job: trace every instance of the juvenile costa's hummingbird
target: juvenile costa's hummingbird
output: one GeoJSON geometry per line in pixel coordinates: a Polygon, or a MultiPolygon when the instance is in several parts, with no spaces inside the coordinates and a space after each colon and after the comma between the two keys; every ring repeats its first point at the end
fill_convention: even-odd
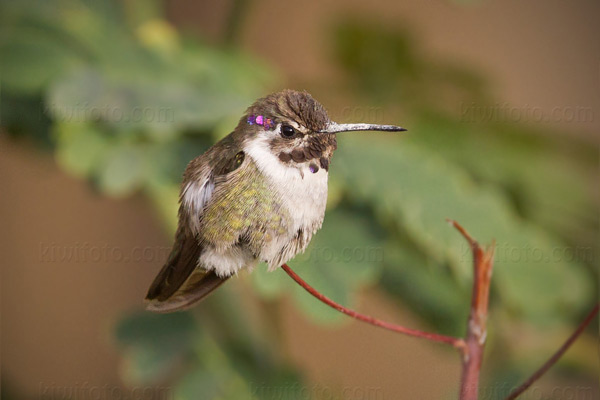
{"type": "Polygon", "coordinates": [[[337,146],[336,133],[352,131],[405,131],[401,127],[389,125],[357,124],[339,124],[330,120],[324,107],[306,92],[284,90],[257,100],[240,120],[234,131],[189,163],[185,171],[180,195],[179,220],[174,244],[168,260],[152,283],[147,293],[148,311],[168,312],[186,309],[202,299],[242,268],[251,268],[262,261],[267,263],[269,270],[274,270],[306,248],[312,236],[322,225],[326,205],[328,172],[332,155],[337,146]]]}

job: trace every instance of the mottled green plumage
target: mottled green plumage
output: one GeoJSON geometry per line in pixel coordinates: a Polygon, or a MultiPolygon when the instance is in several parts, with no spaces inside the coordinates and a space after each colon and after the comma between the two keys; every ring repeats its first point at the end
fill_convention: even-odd
{"type": "Polygon", "coordinates": [[[281,207],[276,195],[266,177],[259,172],[254,162],[251,160],[231,177],[226,190],[215,191],[211,202],[205,209],[200,226],[200,238],[214,244],[219,247],[226,248],[236,243],[240,238],[248,243],[251,251],[258,254],[265,241],[271,240],[274,234],[284,234],[286,226],[286,221],[290,220],[289,212],[281,207]]]}

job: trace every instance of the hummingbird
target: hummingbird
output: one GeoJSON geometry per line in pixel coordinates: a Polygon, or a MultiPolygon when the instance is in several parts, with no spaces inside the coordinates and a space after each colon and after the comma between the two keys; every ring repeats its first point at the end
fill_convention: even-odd
{"type": "Polygon", "coordinates": [[[146,298],[148,310],[163,313],[187,309],[201,300],[242,269],[251,269],[260,262],[265,262],[271,272],[305,249],[313,236],[321,227],[326,209],[328,173],[333,154],[337,147],[337,133],[354,131],[406,131],[402,127],[390,125],[336,123],[330,120],[325,108],[306,92],[284,90],[259,99],[247,109],[234,131],[189,163],[184,173],[179,199],[178,226],[170,255],[148,290],[146,298]]]}

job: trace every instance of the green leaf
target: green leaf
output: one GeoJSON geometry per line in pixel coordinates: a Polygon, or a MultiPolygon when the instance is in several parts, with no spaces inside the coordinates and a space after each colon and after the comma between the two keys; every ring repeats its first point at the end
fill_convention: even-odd
{"type": "Polygon", "coordinates": [[[100,189],[109,196],[122,197],[130,194],[140,187],[143,181],[145,168],[144,156],[142,150],[133,146],[124,146],[111,149],[106,158],[103,166],[99,173],[98,182],[100,189]]]}
{"type": "Polygon", "coordinates": [[[52,82],[74,67],[81,64],[81,60],[53,37],[48,35],[42,31],[26,31],[10,36],[10,39],[0,42],[0,67],[2,71],[0,79],[3,89],[24,94],[39,93],[52,82]]]}
{"type": "Polygon", "coordinates": [[[123,350],[120,370],[121,378],[128,384],[132,386],[159,381],[170,374],[174,369],[176,365],[182,361],[181,354],[175,351],[170,347],[136,346],[129,349],[123,350]]]}
{"type": "Polygon", "coordinates": [[[254,398],[252,394],[251,389],[248,385],[229,363],[219,364],[217,368],[203,367],[197,368],[185,376],[178,384],[175,393],[175,399],[180,400],[195,400],[200,397],[204,399],[221,399],[226,400],[249,399],[254,398]]]}
{"type": "MultiPolygon", "coordinates": [[[[442,114],[431,112],[424,112],[414,124],[417,135],[408,135],[406,140],[428,148],[463,167],[476,179],[495,183],[511,196],[511,200],[519,213],[560,235],[572,245],[577,246],[592,245],[588,241],[589,236],[598,230],[598,222],[595,216],[595,202],[589,190],[596,178],[592,172],[595,168],[596,158],[589,150],[588,145],[575,139],[546,138],[523,125],[519,126],[478,121],[477,102],[464,104],[464,114],[459,122],[442,114]]],[[[490,112],[494,110],[494,105],[489,105],[490,112]]]]}
{"type": "Polygon", "coordinates": [[[381,285],[386,291],[410,306],[411,310],[417,315],[428,322],[438,332],[450,335],[460,336],[464,334],[464,325],[469,311],[470,301],[470,288],[460,287],[450,274],[447,268],[430,260],[423,254],[411,248],[411,244],[391,242],[385,248],[385,268],[381,281],[381,285]]]}
{"type": "MultiPolygon", "coordinates": [[[[265,263],[261,263],[251,272],[251,280],[254,288],[264,299],[273,299],[282,295],[289,286],[289,282],[286,280],[291,279],[282,271],[278,270],[271,272],[269,272],[265,263]]],[[[289,264],[293,264],[292,260],[289,264]]]]}
{"type": "Polygon", "coordinates": [[[404,230],[422,252],[438,263],[448,263],[463,288],[471,280],[471,253],[463,238],[443,221],[447,217],[457,220],[476,238],[484,244],[496,239],[498,244],[494,277],[494,286],[506,307],[532,320],[543,321],[569,317],[589,300],[592,292],[589,277],[580,263],[568,260],[560,261],[554,258],[556,251],[564,248],[564,244],[518,218],[503,195],[492,187],[475,184],[464,171],[442,160],[433,153],[406,142],[400,144],[393,141],[346,138],[341,142],[332,176],[345,182],[348,187],[356,188],[348,194],[355,201],[366,202],[374,207],[380,215],[396,223],[399,228],[404,230]]]}
{"type": "Polygon", "coordinates": [[[147,312],[142,312],[130,316],[120,321],[116,328],[115,335],[119,345],[123,347],[124,355],[122,373],[125,380],[132,384],[146,383],[155,381],[172,371],[175,365],[179,363],[185,355],[192,351],[193,337],[198,334],[197,326],[189,314],[185,313],[167,314],[154,314],[147,312]]]}
{"type": "Polygon", "coordinates": [[[188,344],[193,335],[197,333],[197,326],[191,315],[187,313],[157,314],[146,312],[139,312],[131,315],[124,319],[117,325],[115,333],[117,339],[120,344],[125,346],[143,343],[156,345],[168,342],[183,345],[188,344]]]}
{"type": "Polygon", "coordinates": [[[74,175],[81,177],[90,177],[92,173],[98,166],[103,159],[110,148],[110,144],[103,132],[99,131],[97,127],[91,124],[83,123],[62,123],[55,125],[54,129],[57,143],[55,156],[59,165],[74,175]]]}
{"type": "Polygon", "coordinates": [[[177,400],[196,400],[201,392],[203,398],[208,400],[213,399],[222,399],[228,397],[223,397],[223,391],[227,388],[225,379],[230,377],[229,375],[230,371],[226,370],[217,372],[208,370],[205,368],[198,368],[185,375],[178,383],[174,398],[177,400]]]}

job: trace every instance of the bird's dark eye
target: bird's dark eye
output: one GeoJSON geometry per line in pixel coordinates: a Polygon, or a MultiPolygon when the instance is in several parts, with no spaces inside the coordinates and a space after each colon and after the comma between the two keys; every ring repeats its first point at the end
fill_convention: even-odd
{"type": "Polygon", "coordinates": [[[296,131],[292,126],[288,125],[282,125],[281,128],[281,136],[287,138],[292,138],[295,136],[296,132],[296,131]]]}

